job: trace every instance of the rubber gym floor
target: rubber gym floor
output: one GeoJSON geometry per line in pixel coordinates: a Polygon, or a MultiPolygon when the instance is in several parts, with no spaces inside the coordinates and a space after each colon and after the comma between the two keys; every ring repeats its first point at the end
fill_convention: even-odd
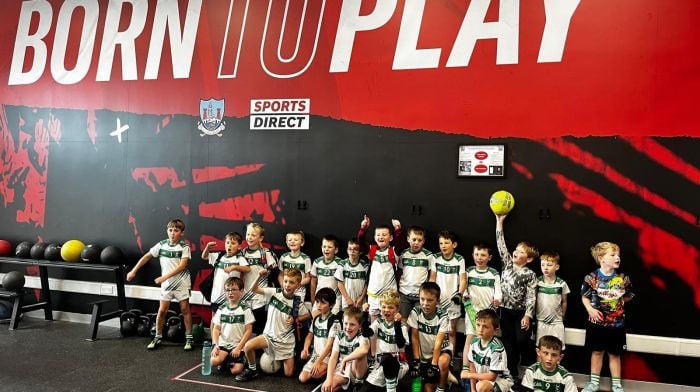
{"type": "MultiPolygon", "coordinates": [[[[98,340],[92,342],[84,340],[88,335],[88,325],[61,321],[47,321],[26,316],[15,331],[8,331],[8,323],[0,324],[0,391],[27,392],[54,391],[187,391],[270,391],[305,392],[314,390],[316,384],[302,385],[295,379],[289,379],[279,375],[261,375],[254,380],[244,383],[236,382],[232,376],[219,374],[214,370],[210,376],[201,376],[201,346],[190,352],[185,352],[180,344],[166,344],[153,352],[145,349],[149,339],[136,337],[122,338],[116,328],[99,326],[98,340]]],[[[407,377],[399,385],[400,392],[411,390],[407,377]]]]}

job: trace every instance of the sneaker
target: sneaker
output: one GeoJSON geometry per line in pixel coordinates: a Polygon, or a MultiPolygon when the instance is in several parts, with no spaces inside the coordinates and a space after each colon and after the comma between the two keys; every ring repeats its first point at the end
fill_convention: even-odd
{"type": "Polygon", "coordinates": [[[184,347],[184,351],[192,351],[193,349],[193,340],[189,339],[187,339],[185,344],[184,347]]]}
{"type": "Polygon", "coordinates": [[[599,389],[599,385],[589,382],[585,384],[584,389],[582,389],[582,392],[597,392],[599,389]]]}
{"type": "Polygon", "coordinates": [[[612,392],[624,392],[624,389],[620,386],[612,386],[612,392]]]}
{"type": "Polygon", "coordinates": [[[252,380],[252,379],[257,377],[259,373],[258,372],[257,370],[253,370],[249,368],[246,368],[243,372],[235,377],[235,380],[243,382],[252,380]]]}
{"type": "Polygon", "coordinates": [[[147,349],[150,350],[156,349],[161,343],[161,339],[159,338],[155,338],[147,345],[147,349]]]}

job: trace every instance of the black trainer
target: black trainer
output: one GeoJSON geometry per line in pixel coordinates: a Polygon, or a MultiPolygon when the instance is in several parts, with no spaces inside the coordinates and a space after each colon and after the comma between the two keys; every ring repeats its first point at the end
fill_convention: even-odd
{"type": "Polygon", "coordinates": [[[249,368],[246,368],[243,372],[235,377],[235,380],[243,382],[252,380],[252,379],[257,377],[259,373],[258,372],[257,370],[253,370],[249,368]]]}

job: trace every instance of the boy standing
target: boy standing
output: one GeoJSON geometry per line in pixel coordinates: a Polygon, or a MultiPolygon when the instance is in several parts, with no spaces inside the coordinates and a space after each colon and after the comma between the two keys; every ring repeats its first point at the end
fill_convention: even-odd
{"type": "Polygon", "coordinates": [[[300,356],[302,360],[308,360],[299,376],[299,381],[306,384],[311,378],[318,379],[326,376],[329,357],[332,349],[334,340],[339,329],[340,329],[339,322],[331,311],[336,301],[336,296],[334,291],[329,288],[321,288],[316,295],[316,308],[320,314],[314,318],[304,343],[300,356]],[[313,353],[310,354],[309,349],[313,343],[313,353]]]}
{"type": "Polygon", "coordinates": [[[467,280],[466,278],[465,263],[463,257],[455,252],[458,245],[455,234],[449,231],[441,231],[439,234],[439,243],[440,253],[433,254],[429,281],[437,283],[441,287],[440,307],[448,316],[450,323],[450,331],[448,335],[451,347],[456,347],[456,331],[457,321],[461,316],[461,311],[462,297],[466,289],[467,280]]]}
{"type": "Polygon", "coordinates": [[[495,335],[499,327],[499,319],[495,311],[489,308],[478,312],[476,316],[476,332],[477,336],[472,339],[468,354],[469,365],[463,364],[462,378],[471,380],[471,389],[482,392],[501,391],[510,391],[513,385],[513,381],[507,369],[507,354],[502,343],[495,335]]]}
{"type": "Polygon", "coordinates": [[[398,284],[401,301],[399,309],[403,320],[407,320],[412,309],[419,304],[419,294],[420,286],[428,280],[430,272],[430,260],[433,254],[423,247],[425,242],[425,230],[419,226],[411,226],[408,230],[408,247],[401,254],[399,258],[398,265],[399,284],[398,284]]]}
{"type": "MultiPolygon", "coordinates": [[[[336,299],[340,296],[338,289],[338,281],[335,276],[336,271],[340,265],[341,259],[337,256],[339,240],[334,235],[325,235],[322,240],[322,256],[317,258],[313,263],[311,267],[311,301],[315,304],[315,294],[322,288],[329,287],[336,293],[336,299]]],[[[340,304],[337,300],[332,310],[333,314],[338,314],[340,310],[340,304]]]]}
{"type": "Polygon", "coordinates": [[[221,305],[212,319],[212,340],[214,347],[211,354],[211,365],[220,367],[227,371],[230,363],[234,364],[230,368],[231,374],[235,376],[243,371],[245,362],[242,353],[243,348],[252,335],[252,329],[255,320],[252,311],[248,305],[240,302],[244,287],[242,280],[237,277],[229,277],[225,283],[225,291],[227,298],[227,303],[221,305]]]}
{"type": "Polygon", "coordinates": [[[565,338],[565,329],[563,321],[567,306],[567,296],[570,291],[567,283],[556,275],[556,271],[558,271],[560,258],[557,253],[548,251],[543,253],[540,257],[541,267],[543,275],[538,278],[537,285],[536,314],[537,319],[536,334],[536,341],[539,342],[541,337],[548,335],[555,336],[564,343],[565,338]]]}
{"type": "MultiPolygon", "coordinates": [[[[367,253],[370,265],[367,291],[369,310],[372,320],[376,319],[380,312],[379,296],[385,291],[391,289],[397,290],[396,270],[397,258],[396,250],[390,244],[394,237],[389,226],[382,225],[375,228],[374,240],[375,244],[369,245],[367,253]]],[[[370,224],[370,218],[365,214],[357,234],[357,240],[358,244],[366,244],[363,239],[370,224]]],[[[401,224],[399,220],[392,219],[392,223],[397,240],[402,242],[401,224]]]]}
{"type": "Polygon", "coordinates": [[[538,250],[525,241],[519,243],[511,256],[505,243],[504,230],[504,221],[507,215],[496,215],[496,236],[498,249],[503,265],[501,277],[501,286],[503,294],[503,302],[501,306],[501,323],[502,341],[508,354],[508,369],[516,384],[519,384],[519,364],[521,360],[521,356],[525,356],[530,350],[531,322],[534,316],[536,295],[537,278],[535,273],[526,266],[539,256],[538,250]]]}
{"type": "Polygon", "coordinates": [[[310,316],[305,306],[301,304],[303,300],[294,294],[299,287],[302,277],[300,271],[294,269],[290,269],[284,272],[283,288],[260,288],[259,284],[268,272],[265,268],[259,271],[259,278],[253,286],[252,291],[262,296],[266,303],[269,303],[267,321],[263,333],[250,340],[245,344],[244,349],[248,365],[244,371],[234,378],[238,381],[248,381],[258,376],[255,350],[264,349],[273,360],[283,361],[284,374],[288,377],[293,377],[295,365],[294,351],[295,341],[295,323],[306,319],[310,316]],[[299,314],[298,320],[294,319],[293,314],[299,314]]]}
{"type": "Polygon", "coordinates": [[[334,342],[331,356],[327,368],[332,370],[327,372],[326,379],[322,385],[322,392],[334,392],[342,389],[346,390],[355,380],[364,378],[367,371],[367,355],[369,352],[369,343],[367,339],[359,333],[362,320],[362,312],[358,307],[351,306],[343,313],[343,326],[342,330],[338,332],[334,342]]]}
{"type": "Polygon", "coordinates": [[[224,290],[225,283],[229,277],[236,277],[240,278],[245,273],[251,270],[241,252],[242,236],[236,232],[230,232],[225,235],[225,247],[224,252],[210,252],[211,247],[216,246],[216,242],[208,242],[202,252],[201,257],[214,267],[214,275],[212,287],[211,302],[212,312],[216,312],[217,308],[222,304],[226,303],[228,295],[224,290]]]}
{"type": "Polygon", "coordinates": [[[193,350],[192,322],[189,301],[191,285],[190,274],[187,265],[191,257],[190,248],[182,238],[185,228],[184,222],[179,219],[173,219],[167,223],[167,231],[168,239],[161,241],[152,247],[137,263],[126,276],[127,281],[132,281],[139,269],[154,257],[160,258],[161,271],[162,275],[154,279],[155,283],[161,285],[161,292],[159,306],[156,321],[156,334],[153,340],[147,345],[147,349],[151,350],[156,348],[161,344],[166,315],[171,301],[175,300],[179,302],[180,309],[183,316],[186,330],[186,342],[183,350],[189,351],[193,350]]]}
{"type": "Polygon", "coordinates": [[[591,254],[596,262],[601,267],[585,276],[581,289],[582,301],[588,313],[589,318],[586,327],[586,337],[585,346],[592,350],[591,365],[591,378],[582,391],[587,392],[598,392],[604,352],[608,353],[609,365],[612,381],[612,392],[623,392],[621,381],[621,355],[626,345],[625,318],[625,304],[633,298],[632,286],[629,277],[617,271],[621,263],[619,246],[610,242],[602,242],[591,247],[591,254]]]}
{"type": "Polygon", "coordinates": [[[440,293],[440,286],[434,282],[426,282],[421,285],[419,296],[419,305],[412,310],[407,323],[411,330],[411,335],[413,358],[410,368],[412,378],[422,376],[426,392],[442,392],[446,390],[449,373],[449,368],[453,353],[453,347],[445,337],[449,330],[449,320],[445,311],[438,308],[440,293]]]}
{"type": "Polygon", "coordinates": [[[398,381],[408,372],[408,364],[400,359],[399,351],[405,347],[408,337],[407,327],[402,323],[402,317],[399,312],[400,298],[398,293],[394,290],[387,290],[380,296],[381,312],[381,317],[374,321],[370,327],[373,333],[371,339],[371,347],[372,355],[375,359],[374,365],[370,370],[367,380],[369,391],[379,391],[396,392],[398,381]]]}
{"type": "Polygon", "coordinates": [[[269,286],[267,273],[259,280],[260,271],[265,270],[269,272],[278,267],[277,260],[274,254],[268,249],[264,248],[262,243],[265,231],[263,227],[257,223],[249,223],[246,229],[246,240],[247,246],[242,252],[251,270],[244,275],[245,292],[241,300],[249,303],[252,309],[256,320],[253,331],[256,335],[260,335],[265,327],[267,318],[266,301],[263,295],[255,293],[252,289],[255,283],[258,282],[258,288],[265,288],[269,286]]]}
{"type": "Polygon", "coordinates": [[[350,306],[362,307],[365,300],[367,289],[366,283],[367,279],[367,273],[369,266],[367,262],[360,258],[360,246],[356,241],[352,239],[348,241],[347,248],[348,258],[341,262],[335,273],[335,277],[338,282],[338,289],[341,295],[339,299],[341,302],[341,309],[345,309],[350,306]]]}
{"type": "MultiPolygon", "coordinates": [[[[279,263],[281,271],[282,272],[288,269],[297,269],[301,272],[303,277],[301,281],[301,285],[295,294],[304,299],[306,298],[306,288],[309,284],[311,279],[310,275],[311,263],[311,258],[300,250],[302,248],[305,242],[305,237],[303,231],[292,231],[286,234],[286,242],[289,252],[284,253],[279,259],[279,263]]],[[[284,273],[279,273],[278,278],[280,287],[282,286],[284,273]]]]}
{"type": "Polygon", "coordinates": [[[538,340],[537,355],[539,361],[526,369],[522,382],[522,386],[528,391],[543,392],[555,391],[560,392],[578,392],[573,376],[564,368],[559,364],[563,357],[562,351],[563,347],[562,341],[555,336],[545,335],[538,340]]]}

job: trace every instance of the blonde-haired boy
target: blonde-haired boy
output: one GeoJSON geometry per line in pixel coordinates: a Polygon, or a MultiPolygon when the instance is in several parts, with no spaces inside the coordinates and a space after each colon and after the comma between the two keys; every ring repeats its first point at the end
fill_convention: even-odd
{"type": "Polygon", "coordinates": [[[537,283],[536,316],[537,320],[536,341],[539,342],[540,338],[547,335],[555,336],[563,342],[565,341],[565,329],[563,320],[566,313],[567,305],[567,296],[570,291],[566,282],[556,275],[556,271],[558,271],[560,266],[560,257],[556,252],[546,251],[541,254],[540,259],[541,268],[543,275],[538,278],[537,283]]]}
{"type": "Polygon", "coordinates": [[[399,310],[401,300],[398,292],[392,288],[379,295],[380,307],[380,317],[373,322],[370,327],[373,333],[370,342],[372,356],[375,360],[374,365],[370,370],[367,381],[371,386],[378,388],[385,388],[389,392],[396,392],[398,382],[408,371],[408,364],[400,358],[399,353],[406,345],[408,338],[407,326],[402,323],[402,317],[399,310]]]}

